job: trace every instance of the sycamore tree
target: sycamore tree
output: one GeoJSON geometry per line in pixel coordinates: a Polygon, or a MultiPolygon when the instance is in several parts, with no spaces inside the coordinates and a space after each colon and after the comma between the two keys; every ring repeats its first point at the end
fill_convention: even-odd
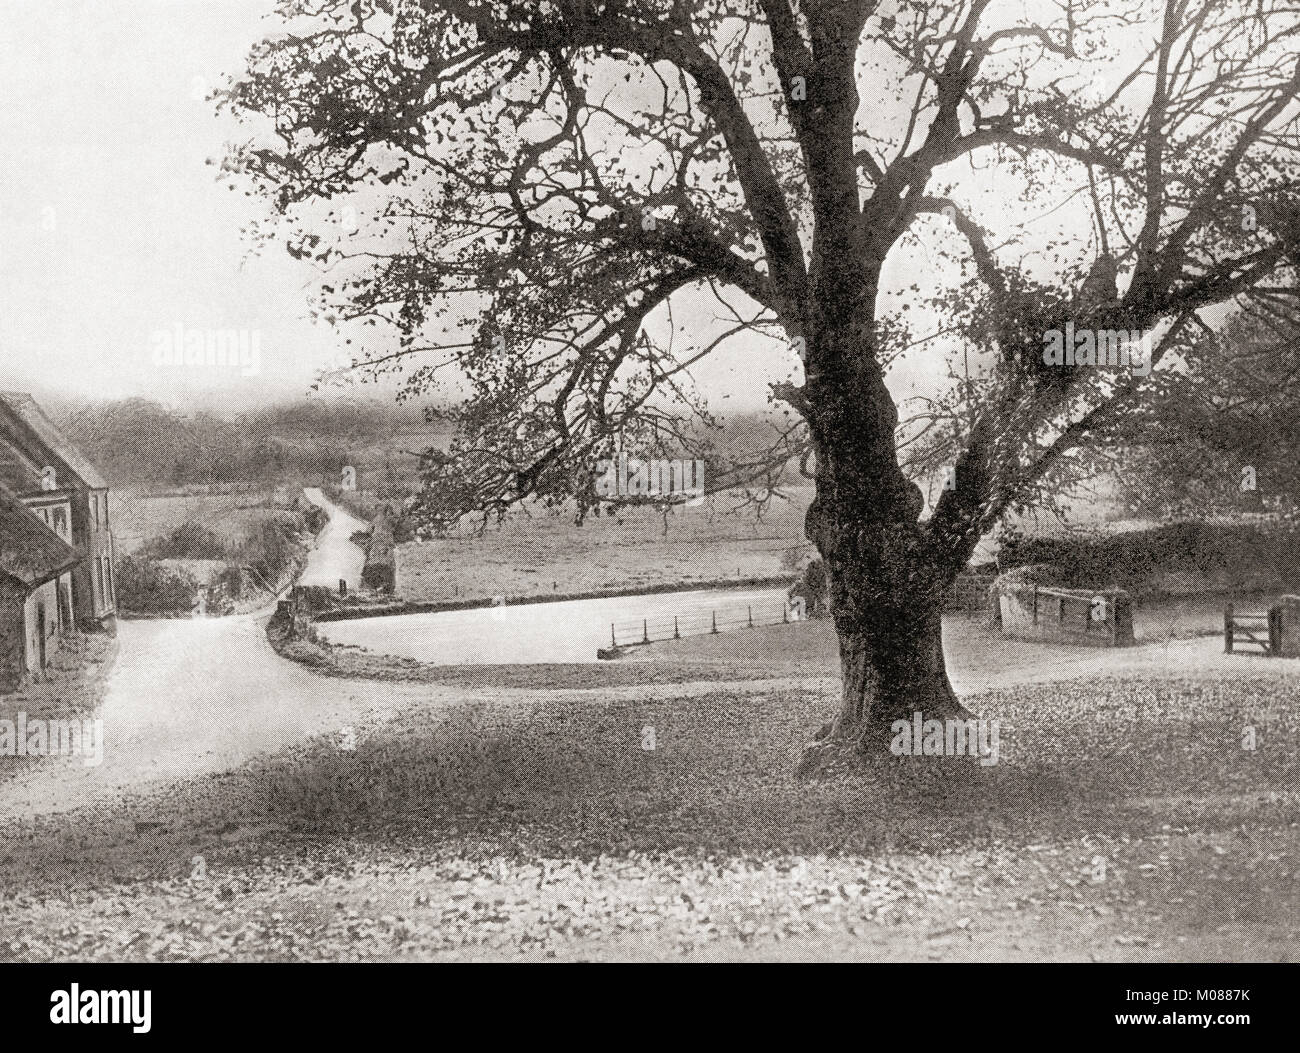
{"type": "Polygon", "coordinates": [[[839,712],[810,755],[881,748],[896,717],[966,715],[945,674],[940,598],[984,534],[1086,443],[1136,417],[1188,331],[1221,305],[1296,296],[1299,18],[1280,0],[940,0],[283,0],[283,31],[261,43],[222,100],[256,131],[222,163],[295,220],[289,250],[322,265],[322,310],[354,335],[355,366],[368,375],[401,369],[408,395],[467,384],[451,449],[429,452],[417,514],[433,526],[537,498],[599,508],[592,468],[618,447],[688,457],[708,401],[692,384],[692,367],[745,341],[781,341],[791,374],[771,390],[790,415],[765,452],[712,470],[710,484],[740,485],[796,461],[816,483],[805,531],[828,568],[844,690],[839,712]],[[920,354],[951,384],[926,421],[902,413],[886,373],[920,354]],[[903,446],[909,422],[951,452],[941,496],[927,507],[903,446]],[[709,300],[732,324],[723,332],[674,324],[673,316],[709,300]],[[1148,346],[1155,370],[1114,364],[1116,332],[1148,346]],[[923,234],[937,259],[901,277],[899,264],[923,234]],[[327,225],[343,209],[353,222],[327,225]]]}
{"type": "Polygon", "coordinates": [[[1300,446],[1300,311],[1292,303],[1263,301],[1250,312],[1228,317],[1221,326],[1201,328],[1189,341],[1182,368],[1168,376],[1159,397],[1146,407],[1141,425],[1130,433],[1130,446],[1113,467],[1131,512],[1139,517],[1237,518],[1244,512],[1266,512],[1294,523],[1300,510],[1300,466],[1295,455],[1300,446]]]}

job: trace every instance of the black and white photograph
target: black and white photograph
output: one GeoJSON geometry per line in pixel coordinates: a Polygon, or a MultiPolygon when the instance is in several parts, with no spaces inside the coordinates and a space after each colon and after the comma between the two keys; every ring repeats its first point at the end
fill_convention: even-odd
{"type": "MultiPolygon", "coordinates": [[[[1089,971],[1291,963],[1300,947],[1300,7],[1278,0],[0,0],[0,964],[45,985],[33,1013],[60,1034],[106,1023],[128,1036],[165,1033],[162,990],[68,967],[187,967],[329,963],[321,983],[361,963],[400,965],[858,963],[883,977],[941,962],[955,984],[989,966],[1089,964],[1089,971]]],[[[1111,1035],[1155,1026],[1249,1033],[1271,1007],[1195,970],[1118,989],[1090,1009],[1111,1035]]]]}

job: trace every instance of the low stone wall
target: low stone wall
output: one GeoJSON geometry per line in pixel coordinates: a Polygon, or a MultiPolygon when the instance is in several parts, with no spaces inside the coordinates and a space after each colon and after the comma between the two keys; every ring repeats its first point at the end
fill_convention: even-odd
{"type": "Polygon", "coordinates": [[[362,585],[370,590],[391,595],[395,588],[395,540],[387,511],[381,508],[374,518],[366,550],[366,559],[362,576],[362,585]]]}
{"type": "Polygon", "coordinates": [[[1006,636],[1030,640],[1051,640],[1091,646],[1115,647],[1134,644],[1132,604],[1127,592],[1120,589],[1091,590],[1079,589],[1057,589],[1024,582],[1000,581],[994,587],[991,615],[994,623],[1006,636]]]}
{"type": "Polygon", "coordinates": [[[1280,632],[1278,636],[1276,653],[1285,657],[1300,657],[1300,595],[1282,595],[1278,604],[1271,610],[1280,611],[1280,632]]]}

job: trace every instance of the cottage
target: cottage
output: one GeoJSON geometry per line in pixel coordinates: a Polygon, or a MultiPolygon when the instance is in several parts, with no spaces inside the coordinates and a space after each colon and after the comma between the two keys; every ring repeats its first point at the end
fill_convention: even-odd
{"type": "Polygon", "coordinates": [[[69,623],[84,631],[112,630],[116,609],[115,557],[109,514],[109,487],[102,477],[28,394],[0,392],[0,485],[6,486],[58,536],[73,547],[79,559],[70,573],[67,602],[73,612],[69,623]]]}
{"type": "Polygon", "coordinates": [[[57,647],[64,632],[72,627],[71,598],[71,572],[79,563],[78,553],[7,487],[0,485],[0,691],[11,691],[27,676],[39,676],[57,647]]]}

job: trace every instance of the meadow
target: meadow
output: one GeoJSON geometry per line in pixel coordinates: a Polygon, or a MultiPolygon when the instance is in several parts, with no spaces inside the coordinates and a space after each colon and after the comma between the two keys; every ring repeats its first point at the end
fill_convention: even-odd
{"type": "Polygon", "coordinates": [[[4,829],[22,851],[0,853],[0,956],[18,960],[949,960],[1292,960],[1300,950],[1300,805],[1294,660],[1255,661],[1216,654],[1212,639],[1110,652],[1002,641],[975,621],[953,623],[954,675],[968,707],[1001,725],[1001,755],[995,767],[901,758],[805,782],[792,774],[803,743],[836,704],[826,628],[812,622],[654,648],[603,683],[588,683],[563,668],[536,667],[533,683],[446,670],[453,692],[432,686],[395,710],[350,716],[351,744],[325,734],[222,771],[4,829]]]}
{"type": "Polygon", "coordinates": [[[299,488],[250,483],[203,486],[198,484],[154,490],[132,488],[112,491],[110,498],[110,518],[118,553],[131,555],[150,542],[167,536],[187,522],[200,523],[230,545],[238,543],[262,523],[294,507],[301,492],[299,488]]]}
{"type": "Polygon", "coordinates": [[[615,591],[676,584],[684,587],[715,581],[793,576],[793,561],[806,561],[812,550],[803,537],[803,519],[812,495],[810,488],[785,488],[759,519],[738,494],[717,494],[695,508],[679,508],[666,518],[650,509],[627,509],[614,516],[594,516],[578,527],[570,514],[535,510],[516,514],[478,534],[468,529],[440,540],[402,544],[397,547],[397,595],[419,601],[615,591]]]}

